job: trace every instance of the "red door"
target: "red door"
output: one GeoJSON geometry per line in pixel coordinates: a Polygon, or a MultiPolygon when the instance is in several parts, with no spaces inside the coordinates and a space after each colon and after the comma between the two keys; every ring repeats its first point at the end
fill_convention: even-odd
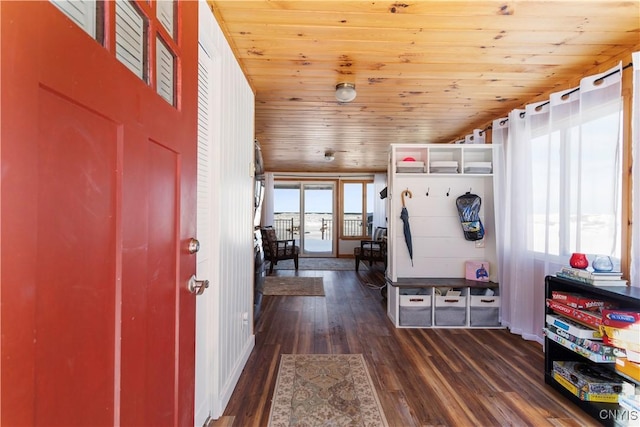
{"type": "MultiPolygon", "coordinates": [[[[176,55],[176,107],[159,96],[154,88],[155,49],[148,47],[149,83],[136,76],[114,56],[113,2],[106,2],[105,44],[101,46],[48,1],[26,2],[0,1],[1,66],[0,85],[0,151],[1,161],[0,214],[1,426],[57,425],[62,426],[182,426],[193,425],[195,298],[185,287],[195,268],[195,256],[188,253],[186,244],[195,233],[197,54],[197,2],[180,2],[177,8],[176,55]]],[[[150,47],[160,32],[153,16],[148,26],[150,47]]],[[[138,7],[153,10],[155,3],[143,1],[138,7]]]]}

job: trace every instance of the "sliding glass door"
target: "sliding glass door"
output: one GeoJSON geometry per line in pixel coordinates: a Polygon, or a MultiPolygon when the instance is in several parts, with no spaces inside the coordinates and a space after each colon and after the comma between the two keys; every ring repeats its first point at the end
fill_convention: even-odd
{"type": "Polygon", "coordinates": [[[274,225],[279,239],[295,239],[301,250],[301,256],[316,257],[334,257],[336,252],[334,207],[335,203],[335,182],[291,182],[277,181],[274,186],[274,225]]]}
{"type": "Polygon", "coordinates": [[[334,183],[305,183],[303,186],[303,239],[302,250],[304,255],[313,256],[334,256],[334,183]]]}
{"type": "Polygon", "coordinates": [[[275,229],[278,240],[295,239],[299,246],[300,235],[299,231],[300,225],[300,212],[301,196],[299,183],[278,182],[274,186],[274,221],[273,226],[275,229]]]}

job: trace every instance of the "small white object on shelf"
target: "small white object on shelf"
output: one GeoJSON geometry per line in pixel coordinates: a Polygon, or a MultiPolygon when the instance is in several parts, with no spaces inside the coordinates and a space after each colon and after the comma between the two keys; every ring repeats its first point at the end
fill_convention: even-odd
{"type": "Polygon", "coordinates": [[[430,172],[435,173],[458,173],[458,161],[432,161],[430,164],[430,172]]]}
{"type": "Polygon", "coordinates": [[[424,162],[420,161],[397,161],[396,166],[398,173],[424,173],[424,162]]]}
{"type": "Polygon", "coordinates": [[[424,162],[420,161],[398,161],[397,164],[398,167],[424,167],[424,162]]]}
{"type": "Polygon", "coordinates": [[[465,162],[464,173],[490,174],[492,171],[492,162],[465,162]]]}

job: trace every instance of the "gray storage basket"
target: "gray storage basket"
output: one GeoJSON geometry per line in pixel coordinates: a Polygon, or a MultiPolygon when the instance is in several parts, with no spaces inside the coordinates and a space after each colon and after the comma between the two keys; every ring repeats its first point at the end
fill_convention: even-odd
{"type": "Polygon", "coordinates": [[[499,315],[499,307],[474,307],[472,306],[470,310],[470,326],[474,327],[485,326],[500,326],[499,315]]]}
{"type": "Polygon", "coordinates": [[[466,326],[466,307],[436,307],[435,312],[435,326],[466,326]]]}
{"type": "Polygon", "coordinates": [[[486,295],[487,289],[471,289],[470,306],[470,327],[494,327],[501,326],[499,317],[500,295],[499,288],[495,288],[491,288],[492,293],[490,295],[486,295]]]}
{"type": "Polygon", "coordinates": [[[410,307],[400,306],[399,319],[399,326],[431,326],[431,306],[415,307],[410,307]]]}

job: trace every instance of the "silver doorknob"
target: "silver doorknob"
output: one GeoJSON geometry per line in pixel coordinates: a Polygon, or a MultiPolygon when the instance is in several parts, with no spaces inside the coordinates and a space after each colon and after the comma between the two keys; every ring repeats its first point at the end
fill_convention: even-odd
{"type": "Polygon", "coordinates": [[[200,244],[198,240],[194,238],[191,238],[188,245],[188,251],[190,254],[194,254],[198,252],[200,248],[200,244]]]}
{"type": "Polygon", "coordinates": [[[205,290],[205,289],[209,287],[209,281],[207,280],[197,280],[194,274],[189,280],[188,285],[188,290],[192,293],[196,295],[202,295],[205,290]]]}

